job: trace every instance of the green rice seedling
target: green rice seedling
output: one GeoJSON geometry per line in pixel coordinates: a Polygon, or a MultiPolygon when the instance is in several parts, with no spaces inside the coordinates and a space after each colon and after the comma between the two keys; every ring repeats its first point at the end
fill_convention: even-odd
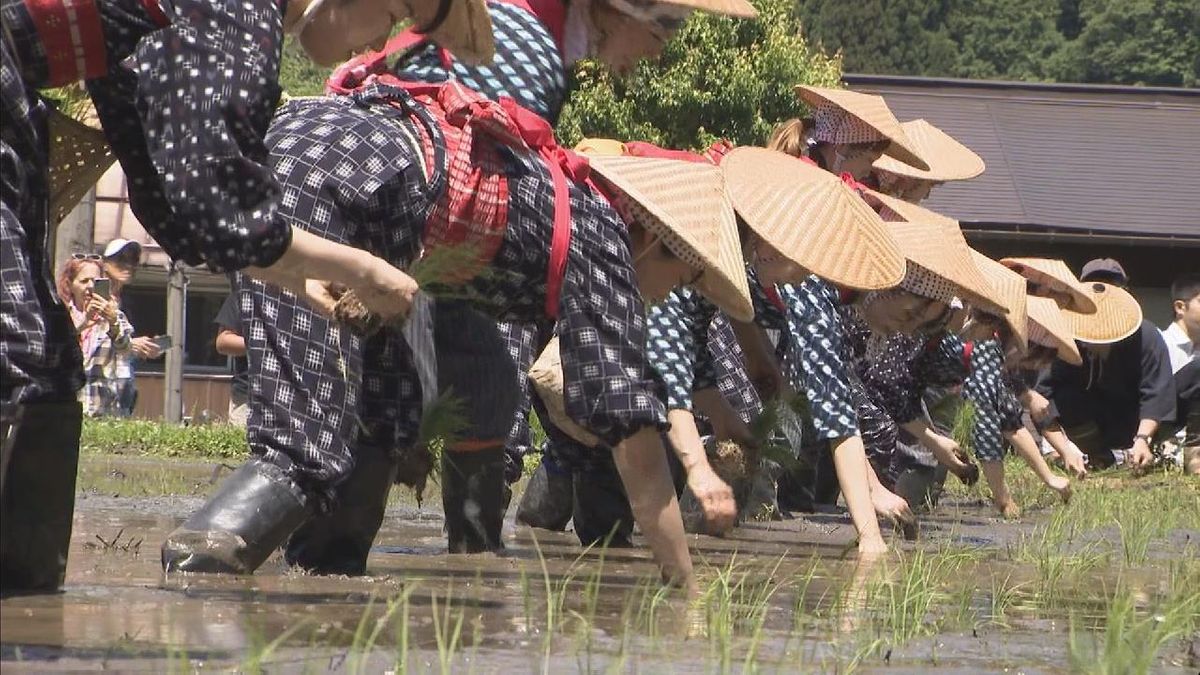
{"type": "Polygon", "coordinates": [[[1139,612],[1134,594],[1127,588],[1120,588],[1110,603],[1104,622],[1102,638],[1080,634],[1073,616],[1070,625],[1069,653],[1071,668],[1076,671],[1104,675],[1145,674],[1154,669],[1162,650],[1171,643],[1187,636],[1200,626],[1200,589],[1194,586],[1169,598],[1152,612],[1139,612]]]}
{"type": "Polygon", "coordinates": [[[945,589],[948,579],[973,555],[964,550],[950,549],[932,553],[920,549],[902,555],[898,573],[894,579],[872,580],[868,596],[872,602],[878,605],[879,621],[877,628],[890,636],[890,645],[900,645],[915,637],[936,631],[939,623],[935,618],[935,610],[940,600],[946,597],[945,589]]]}
{"type": "Polygon", "coordinates": [[[456,655],[462,644],[462,630],[464,622],[464,612],[460,607],[456,614],[453,609],[453,599],[452,592],[448,589],[443,611],[439,612],[439,607],[436,594],[431,595],[431,608],[434,632],[438,655],[440,671],[443,675],[448,675],[454,672],[453,663],[456,655]]]}
{"type": "Polygon", "coordinates": [[[705,610],[705,623],[710,642],[710,650],[720,665],[721,672],[729,672],[733,665],[733,650],[736,638],[741,635],[748,635],[750,639],[743,666],[743,671],[751,666],[757,653],[772,598],[779,589],[779,585],[771,582],[785,558],[781,556],[765,575],[756,569],[744,569],[738,565],[736,553],[725,567],[714,569],[715,574],[702,595],[701,601],[705,610]]]}
{"type": "MultiPolygon", "coordinates": [[[[349,653],[351,673],[363,673],[371,653],[375,648],[379,637],[398,612],[404,612],[405,624],[410,598],[416,587],[410,584],[397,595],[386,600],[384,613],[379,617],[374,617],[373,609],[377,598],[373,593],[355,629],[349,653]]],[[[406,655],[407,647],[407,626],[404,630],[405,643],[399,652],[406,655]]],[[[407,661],[398,657],[398,663],[407,661]]]]}
{"type": "Polygon", "coordinates": [[[988,621],[992,624],[1004,628],[1009,628],[1008,615],[1011,608],[1015,606],[1020,596],[1020,591],[1026,584],[1013,582],[1011,572],[1001,580],[998,576],[993,576],[991,580],[991,592],[989,596],[989,606],[988,621]]]}

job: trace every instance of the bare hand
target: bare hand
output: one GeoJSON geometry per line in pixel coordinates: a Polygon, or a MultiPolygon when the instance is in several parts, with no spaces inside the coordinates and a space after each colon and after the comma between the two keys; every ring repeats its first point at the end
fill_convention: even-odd
{"type": "Polygon", "coordinates": [[[1141,438],[1137,438],[1127,454],[1128,462],[1135,472],[1140,472],[1148,469],[1153,461],[1153,454],[1146,440],[1141,438]]]}
{"type": "Polygon", "coordinates": [[[131,349],[138,358],[145,360],[151,360],[159,358],[164,353],[160,346],[151,338],[146,336],[136,337],[131,339],[131,349]]]}
{"type": "Polygon", "coordinates": [[[335,285],[330,282],[311,279],[305,281],[304,296],[308,303],[321,314],[327,318],[332,316],[337,296],[335,285]]]}
{"type": "Polygon", "coordinates": [[[363,284],[352,286],[359,299],[372,313],[376,314],[386,322],[407,316],[419,290],[418,282],[404,272],[392,266],[382,259],[364,252],[363,256],[370,256],[367,279],[363,284]]]}
{"type": "Polygon", "coordinates": [[[1060,457],[1066,470],[1072,474],[1077,479],[1082,480],[1087,477],[1088,472],[1086,466],[1084,453],[1072,444],[1065,452],[1060,453],[1060,457]]]}
{"type": "Polygon", "coordinates": [[[720,535],[732,528],[736,520],[737,508],[732,489],[709,467],[695,467],[689,472],[687,484],[705,514],[706,529],[709,534],[720,535]]]}
{"type": "Polygon", "coordinates": [[[101,296],[92,294],[89,298],[88,303],[84,311],[91,319],[96,320],[105,317],[109,301],[101,296]]]}

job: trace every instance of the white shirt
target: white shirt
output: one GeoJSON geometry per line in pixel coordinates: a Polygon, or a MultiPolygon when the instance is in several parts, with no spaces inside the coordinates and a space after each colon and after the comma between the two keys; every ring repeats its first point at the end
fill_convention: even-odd
{"type": "Polygon", "coordinates": [[[1192,360],[1200,359],[1200,355],[1188,334],[1173,321],[1166,329],[1160,330],[1167,346],[1173,373],[1177,372],[1192,360]]]}

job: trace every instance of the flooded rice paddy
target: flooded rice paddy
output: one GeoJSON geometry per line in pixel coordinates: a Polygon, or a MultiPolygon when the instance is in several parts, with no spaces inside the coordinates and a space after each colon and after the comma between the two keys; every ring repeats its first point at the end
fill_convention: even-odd
{"type": "Polygon", "coordinates": [[[224,469],[212,464],[99,457],[84,459],[65,593],[4,599],[0,604],[3,672],[132,671],[561,673],[566,672],[698,673],[721,672],[1181,672],[1200,672],[1200,483],[1174,473],[1133,480],[1119,475],[1088,479],[1068,507],[1057,506],[1031,484],[1015,484],[1027,510],[1018,522],[996,517],[981,492],[955,491],[923,522],[920,542],[891,538],[896,552],[873,563],[855,560],[852,527],[840,511],[744,525],[725,538],[692,537],[704,595],[698,602],[661,586],[645,549],[581,550],[573,535],[524,528],[507,522],[505,555],[445,555],[439,499],[434,495],[420,508],[402,495],[394,499],[363,578],[305,576],[287,570],[277,555],[252,577],[161,574],[158,548],[165,536],[197,506],[224,469]]]}

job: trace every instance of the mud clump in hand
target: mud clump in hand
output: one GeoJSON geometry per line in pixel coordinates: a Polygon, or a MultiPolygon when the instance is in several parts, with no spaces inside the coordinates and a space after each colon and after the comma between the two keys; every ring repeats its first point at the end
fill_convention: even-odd
{"type": "Polygon", "coordinates": [[[385,323],[381,317],[369,310],[352,289],[340,287],[332,290],[336,301],[333,310],[333,320],[364,336],[371,336],[384,327],[385,323]]]}

